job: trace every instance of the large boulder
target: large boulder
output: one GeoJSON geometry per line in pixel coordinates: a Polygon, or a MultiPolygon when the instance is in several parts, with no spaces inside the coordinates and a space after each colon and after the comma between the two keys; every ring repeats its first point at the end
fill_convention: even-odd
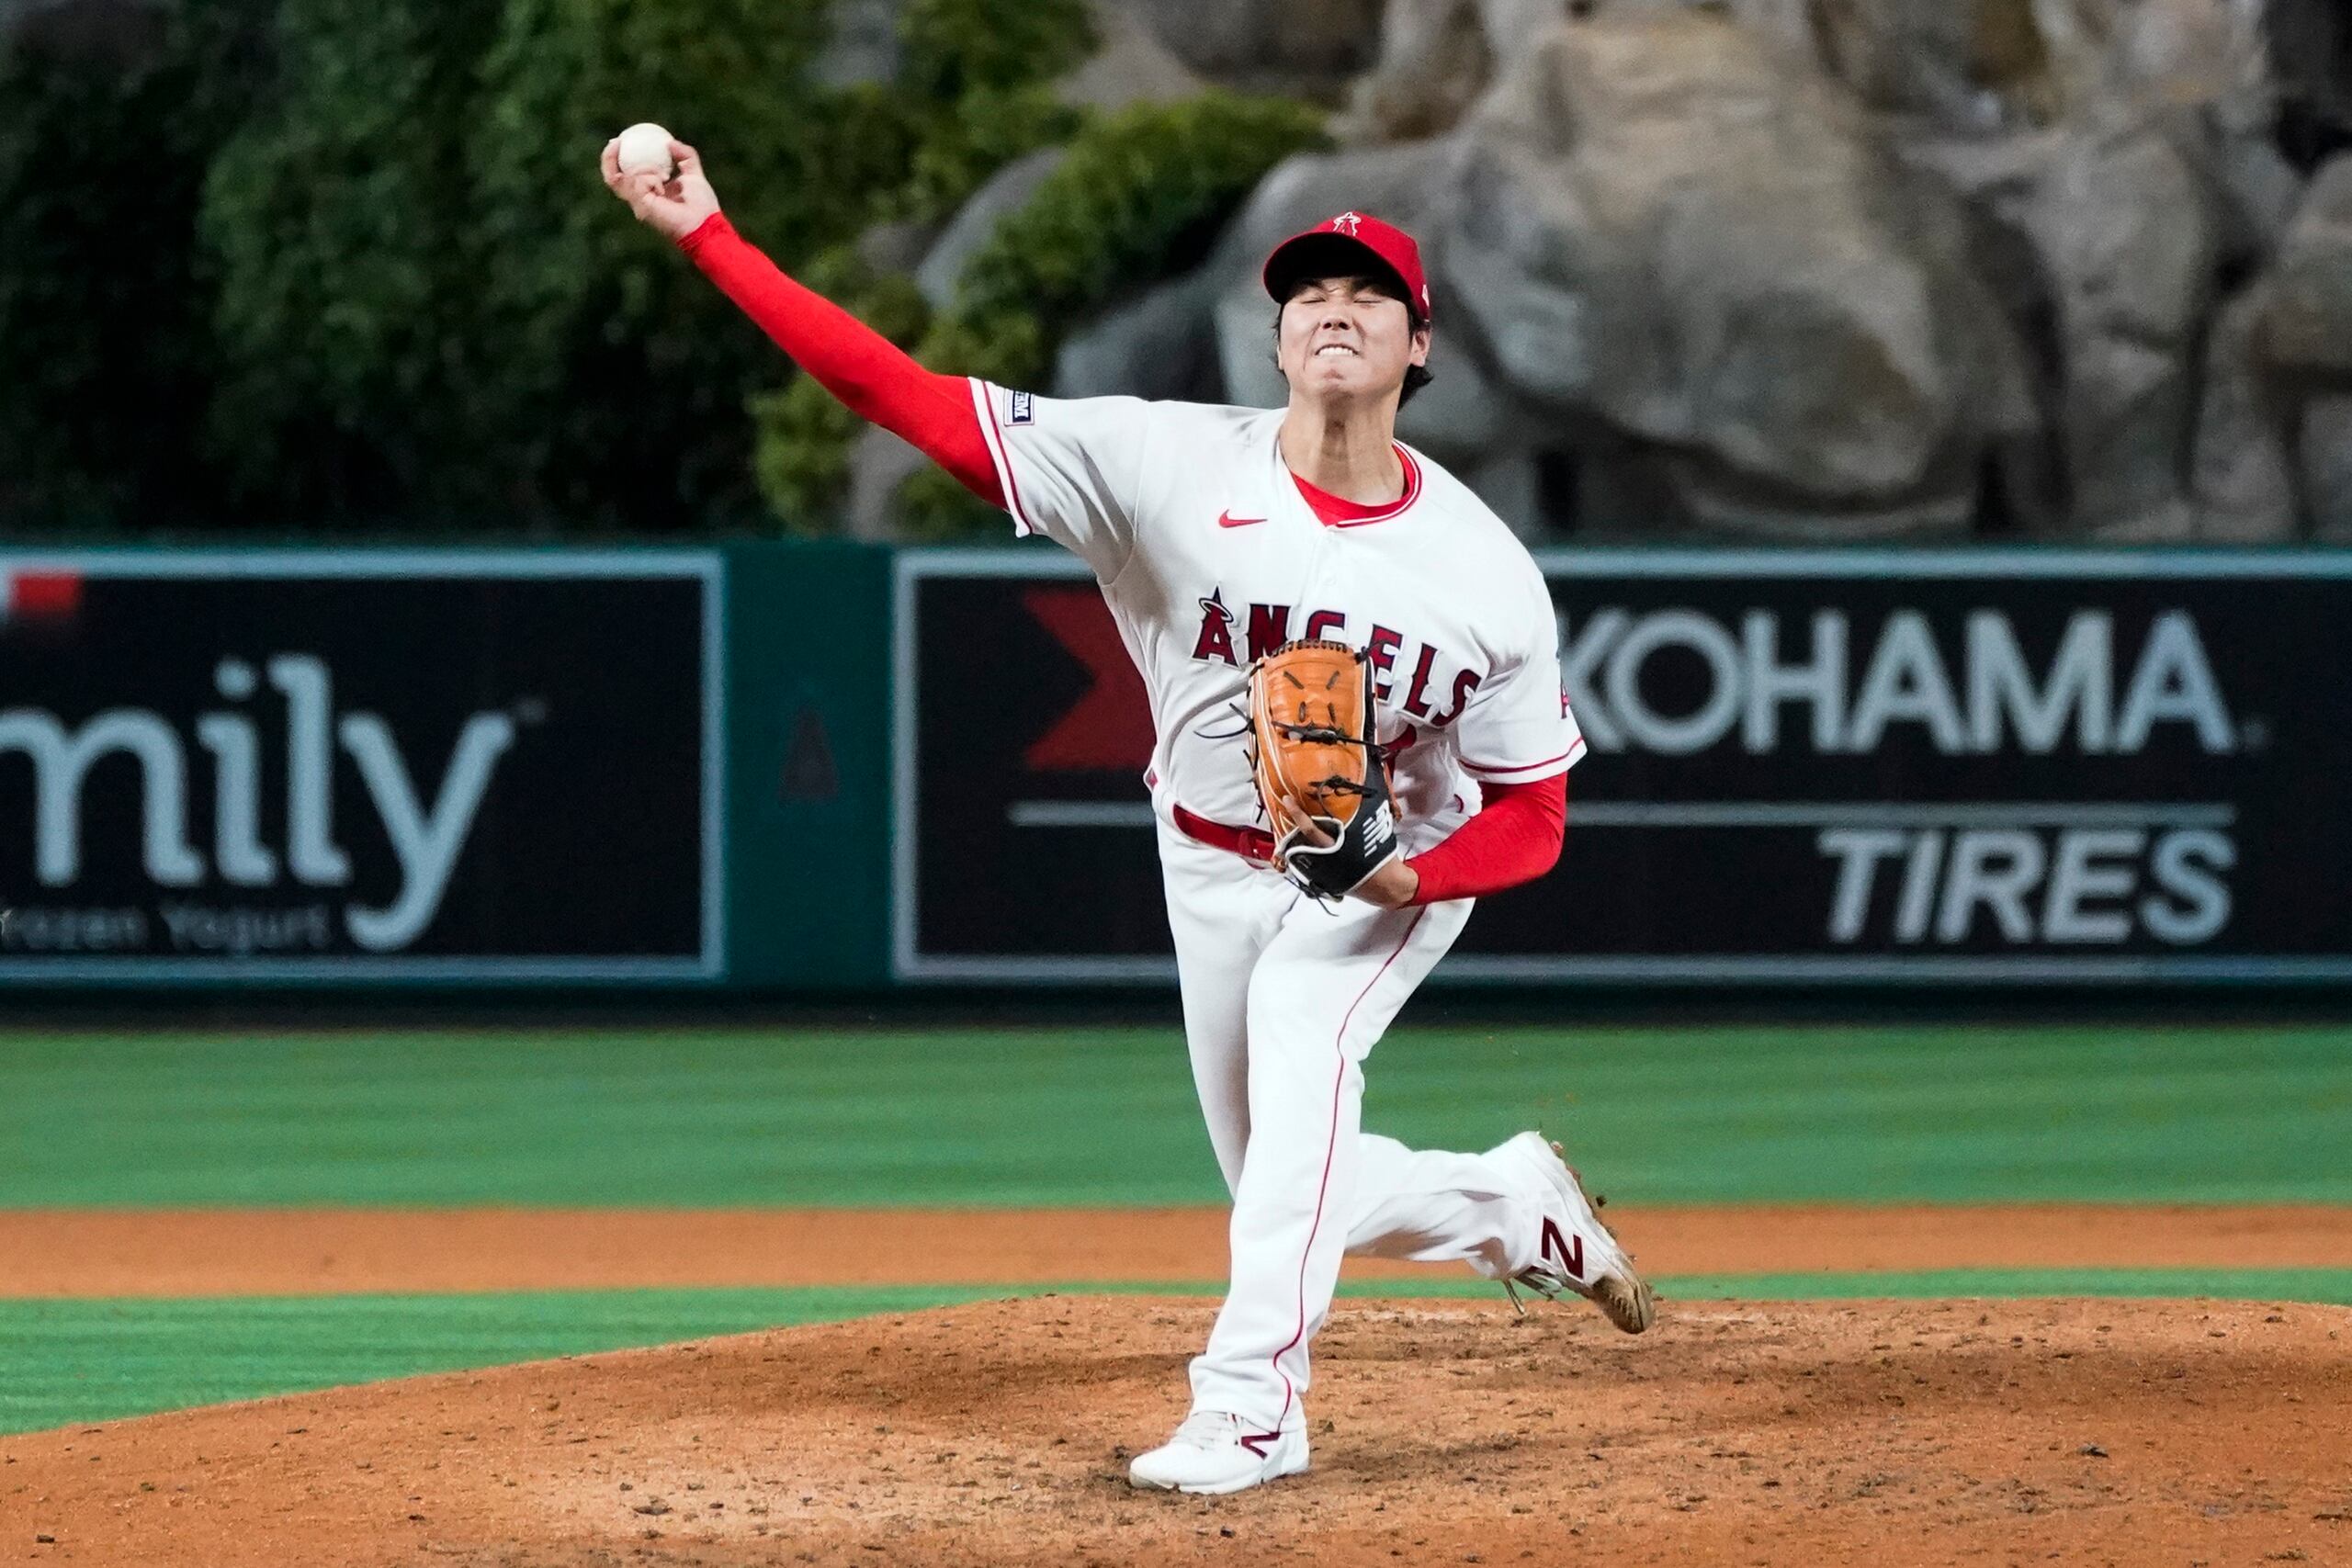
{"type": "Polygon", "coordinates": [[[1329,99],[1339,96],[1351,79],[1372,64],[1377,51],[1384,0],[1118,0],[1191,70],[1219,84],[1250,90],[1295,92],[1329,99]]]}
{"type": "Polygon", "coordinates": [[[1379,58],[1374,69],[1354,84],[1348,112],[1335,122],[1335,132],[1344,142],[1374,143],[1419,140],[1450,130],[1483,90],[1492,73],[1493,56],[1478,0],[1387,0],[1379,58]]]}
{"type": "Polygon", "coordinates": [[[2322,168],[2290,232],[2277,268],[2265,286],[2270,294],[2262,339],[2269,364],[2282,389],[2301,400],[2294,446],[2306,513],[2316,536],[2334,542],[2352,542],[2352,154],[2345,154],[2322,168]]]}
{"type": "Polygon", "coordinates": [[[1921,116],[1946,127],[1990,128],[2044,120],[2055,114],[2061,91],[2052,51],[2034,0],[1819,0],[1808,8],[1815,46],[1824,65],[1871,107],[1891,113],[1921,116]]]}
{"type": "Polygon", "coordinates": [[[2201,537],[2221,540],[2290,538],[2303,523],[2321,538],[2352,539],[2352,155],[2324,167],[2290,228],[2273,270],[2221,312],[2212,329],[2196,450],[2196,487],[2202,512],[2201,537]]]}
{"type": "Polygon", "coordinates": [[[2046,263],[2053,292],[2061,361],[2065,366],[2063,425],[2075,527],[2121,539],[2184,536],[2192,525],[2181,446],[2193,418],[2204,327],[2216,291],[2220,233],[2209,191],[2171,141],[2144,121],[2068,137],[2038,191],[2028,220],[2046,263]]]}
{"type": "Polygon", "coordinates": [[[1343,133],[1363,141],[1403,140],[1443,132],[1459,121],[1490,82],[1498,61],[1509,60],[1562,18],[1632,24],[1696,12],[1733,17],[1755,39],[1793,64],[1825,69],[1872,109],[1974,128],[2020,123],[2054,115],[2061,88],[2034,0],[1387,0],[1378,63],[1357,85],[1343,133]]]}
{"type": "Polygon", "coordinates": [[[2198,513],[2195,536],[2203,541],[2237,544],[2276,542],[2292,539],[2298,531],[2298,480],[2287,437],[2290,410],[2275,388],[2261,352],[2261,328],[2269,305],[2267,288],[2258,286],[2223,307],[2211,330],[2192,457],[2192,488],[2198,513]]]}
{"type": "Polygon", "coordinates": [[[1209,85],[1170,50],[1131,7],[1109,0],[1091,0],[1091,7],[1100,43],[1095,54],[1057,83],[1057,94],[1064,102],[1108,112],[1138,103],[1175,101],[1197,96],[1209,85]]]}
{"type": "Polygon", "coordinates": [[[2041,0],[2046,8],[2086,23],[2066,50],[2072,62],[2072,119],[2097,125],[2129,119],[2157,122],[2208,186],[2223,223],[2222,241],[2241,256],[2267,257],[2300,200],[2301,180],[2279,152],[2274,137],[2280,108],[2279,89],[2272,73],[2259,0],[2072,0],[2065,6],[2041,0]]]}
{"type": "Polygon", "coordinates": [[[2289,232],[2269,283],[2269,299],[2264,332],[2266,352],[2272,366],[2284,372],[2308,377],[2352,376],[2352,154],[2346,154],[2321,168],[2289,232]]]}
{"type": "Polygon", "coordinates": [[[2036,0],[2035,9],[2051,49],[2077,100],[2121,93],[2147,103],[2211,103],[2228,106],[2233,116],[2262,118],[2273,102],[2262,5],[2246,0],[2036,0]]]}
{"type": "Polygon", "coordinates": [[[1968,513],[1983,463],[1998,442],[2029,434],[2037,423],[2018,347],[1995,304],[1965,265],[1966,231],[1950,197],[1883,160],[1826,82],[1792,69],[1757,35],[1711,13],[1685,13],[1637,20],[1560,24],[1532,41],[1464,127],[1451,152],[1433,231],[1453,288],[1510,395],[1568,423],[1587,418],[1674,454],[1666,469],[1689,514],[1713,526],[1859,537],[1949,530],[1968,513]]]}
{"type": "Polygon", "coordinates": [[[848,491],[843,510],[843,530],[848,538],[881,542],[899,538],[903,522],[899,499],[904,483],[929,465],[930,459],[910,443],[877,426],[868,426],[859,434],[851,454],[848,491]]]}
{"type": "MultiPolygon", "coordinates": [[[[1732,15],[1758,39],[1803,61],[1815,58],[1819,0],[1385,0],[1377,62],[1353,85],[1349,108],[1333,128],[1343,142],[1370,143],[1419,140],[1453,130],[1484,94],[1497,73],[1498,62],[1514,59],[1529,41],[1566,18],[1624,22],[1668,17],[1693,10],[1732,15]]],[[[1920,0],[1927,5],[1949,5],[1951,0],[1920,0]]]]}
{"type": "Polygon", "coordinates": [[[1216,400],[1222,385],[1213,323],[1217,282],[1202,271],[1155,288],[1107,312],[1067,338],[1058,352],[1053,378],[1054,395],[1064,398],[1128,395],[1158,400],[1216,400]]]}
{"type": "Polygon", "coordinates": [[[919,290],[934,310],[946,309],[953,301],[967,264],[992,239],[1001,221],[1023,208],[1068,156],[1065,148],[1047,146],[1002,166],[966,202],[932,245],[914,276],[919,290]]]}
{"type": "MultiPolygon", "coordinates": [[[[2117,539],[2190,538],[2221,518],[2228,535],[2267,535],[2278,513],[2268,487],[2276,469],[2261,456],[2230,457],[2222,432],[2245,429],[2256,405],[2254,363],[2242,344],[2211,341],[2214,313],[2226,279],[2256,274],[2278,250],[2302,183],[2242,116],[2260,93],[2259,62],[2204,5],[2150,0],[2132,26],[2109,17],[2097,39],[2057,29],[2053,53],[2067,62],[2069,102],[2063,118],[2043,129],[1997,135],[1898,131],[1894,143],[1908,164],[1932,174],[1968,204],[1975,261],[2035,358],[2060,444],[2046,506],[2066,529],[2117,539]],[[2228,71],[2179,54],[2200,39],[2228,58],[2228,71]],[[2217,386],[2222,405],[2200,415],[2200,389],[2217,386]],[[2184,461],[2183,432],[2198,430],[2198,457],[2184,461]]],[[[2080,19],[2093,0],[2044,0],[2041,12],[2080,19]]]]}
{"type": "MultiPolygon", "coordinates": [[[[1199,275],[1130,300],[1067,340],[1057,389],[1282,402],[1258,264],[1282,236],[1350,207],[1397,220],[1421,236],[1438,300],[1437,380],[1401,416],[1403,434],[1486,485],[1517,522],[1547,507],[1598,533],[1679,527],[1818,539],[1946,536],[1978,525],[1988,504],[2008,528],[2120,539],[2263,540],[2350,525],[2352,456],[2343,400],[2352,397],[2352,163],[2311,186],[2279,150],[2280,101],[2308,118],[2352,87],[2352,29],[2338,0],[1102,0],[1113,24],[1151,30],[1146,52],[1213,80],[1336,93],[1358,71],[1338,153],[1292,159],[1265,181],[1199,275]]],[[[1042,159],[1009,171],[944,234],[924,267],[926,293],[943,300],[970,254],[1051,166],[1042,159]]]]}
{"type": "Polygon", "coordinates": [[[2316,538],[2332,543],[2352,543],[2352,393],[2333,393],[2312,399],[2303,411],[2299,453],[2306,505],[2316,538]]]}

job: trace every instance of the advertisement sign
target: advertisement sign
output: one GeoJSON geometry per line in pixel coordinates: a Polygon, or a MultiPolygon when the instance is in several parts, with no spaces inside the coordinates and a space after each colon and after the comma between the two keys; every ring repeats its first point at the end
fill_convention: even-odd
{"type": "MultiPolygon", "coordinates": [[[[2352,762],[2352,558],[2322,553],[1967,551],[1596,552],[1540,554],[1559,613],[1566,692],[1591,746],[1571,777],[1566,852],[1553,875],[1483,903],[1439,977],[1477,981],[2102,983],[2352,979],[2352,825],[2334,805],[2352,762]]],[[[907,978],[1052,981],[1163,978],[1172,975],[1142,773],[1151,742],[1140,683],[1081,565],[1027,551],[915,555],[900,561],[899,972],[907,978]]]]}
{"type": "Polygon", "coordinates": [[[316,551],[0,556],[0,981],[709,979],[722,971],[720,565],[716,554],[412,554],[316,551]]]}

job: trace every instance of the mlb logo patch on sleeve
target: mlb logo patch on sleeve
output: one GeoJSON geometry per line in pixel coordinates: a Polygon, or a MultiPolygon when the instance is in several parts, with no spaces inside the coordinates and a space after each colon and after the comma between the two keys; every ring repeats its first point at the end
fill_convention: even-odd
{"type": "Polygon", "coordinates": [[[1015,425],[1025,425],[1034,423],[1034,393],[1023,391],[1012,392],[1009,423],[1015,425]]]}

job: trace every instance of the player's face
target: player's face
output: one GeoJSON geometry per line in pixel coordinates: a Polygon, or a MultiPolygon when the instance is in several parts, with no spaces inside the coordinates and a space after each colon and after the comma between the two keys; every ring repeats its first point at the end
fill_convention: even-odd
{"type": "Polygon", "coordinates": [[[1410,310],[1391,282],[1374,277],[1336,277],[1301,282],[1282,309],[1277,362],[1288,380],[1294,399],[1338,400],[1398,398],[1408,367],[1427,363],[1430,343],[1428,330],[1414,330],[1410,310]]]}

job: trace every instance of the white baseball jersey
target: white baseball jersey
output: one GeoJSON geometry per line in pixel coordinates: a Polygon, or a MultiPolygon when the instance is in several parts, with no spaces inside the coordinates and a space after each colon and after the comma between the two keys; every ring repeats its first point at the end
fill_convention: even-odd
{"type": "Polygon", "coordinates": [[[1046,535],[1090,564],[1149,694],[1157,739],[1148,783],[1158,815],[1170,821],[1176,807],[1226,826],[1263,825],[1247,748],[1246,671],[1255,659],[1296,637],[1330,637],[1365,650],[1376,669],[1378,738],[1389,757],[1405,847],[1419,853],[1444,838],[1478,808],[1474,782],[1530,783],[1566,771],[1586,747],[1562,690],[1555,611],[1540,572],[1520,540],[1469,490],[1428,458],[1401,446],[1408,489],[1396,506],[1365,520],[1326,525],[1300,493],[1277,447],[1283,412],[1113,398],[1065,401],[974,380],[974,400],[1017,533],[1046,535]]]}

